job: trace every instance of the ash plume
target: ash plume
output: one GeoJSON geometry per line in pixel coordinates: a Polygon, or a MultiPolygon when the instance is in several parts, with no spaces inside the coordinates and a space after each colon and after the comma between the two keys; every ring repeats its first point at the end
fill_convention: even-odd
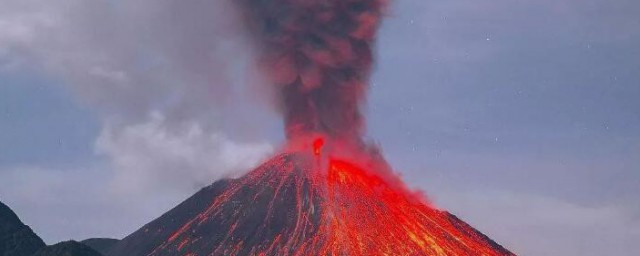
{"type": "Polygon", "coordinates": [[[240,0],[239,5],[249,28],[250,34],[259,51],[259,63],[277,92],[280,107],[285,120],[287,138],[293,138],[300,134],[315,133],[323,133],[332,137],[358,142],[363,132],[364,124],[360,108],[364,100],[373,60],[372,48],[385,4],[383,0],[240,0]]]}

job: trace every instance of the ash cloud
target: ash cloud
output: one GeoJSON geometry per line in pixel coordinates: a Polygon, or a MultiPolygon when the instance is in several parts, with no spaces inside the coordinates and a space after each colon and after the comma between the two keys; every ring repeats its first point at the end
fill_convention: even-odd
{"type": "Polygon", "coordinates": [[[276,90],[280,108],[284,116],[288,137],[294,137],[298,134],[319,132],[343,139],[359,140],[362,134],[364,124],[360,106],[364,100],[373,60],[372,48],[385,3],[381,0],[340,0],[318,1],[290,0],[242,0],[237,2],[249,28],[250,35],[258,49],[260,62],[263,71],[271,80],[271,84],[276,90]]]}

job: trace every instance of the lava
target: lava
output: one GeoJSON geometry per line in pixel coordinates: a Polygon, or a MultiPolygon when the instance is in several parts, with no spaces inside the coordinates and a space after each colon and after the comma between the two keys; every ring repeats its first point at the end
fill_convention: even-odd
{"type": "Polygon", "coordinates": [[[313,147],[314,155],[319,156],[321,153],[322,148],[324,145],[324,139],[322,138],[316,138],[313,143],[313,147]]]}
{"type": "Polygon", "coordinates": [[[331,214],[326,221],[331,221],[330,231],[331,235],[328,245],[320,255],[509,255],[503,252],[498,251],[467,228],[458,227],[450,221],[448,214],[430,207],[419,199],[405,193],[392,188],[384,179],[353,164],[343,160],[332,160],[327,178],[328,194],[331,214]]]}

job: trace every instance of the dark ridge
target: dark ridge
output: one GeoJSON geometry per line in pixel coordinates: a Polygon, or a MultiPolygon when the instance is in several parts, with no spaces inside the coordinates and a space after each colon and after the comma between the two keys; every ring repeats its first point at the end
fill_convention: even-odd
{"type": "Polygon", "coordinates": [[[40,238],[32,231],[30,227],[22,223],[16,214],[7,206],[0,201],[0,256],[27,256],[31,255],[40,249],[45,247],[46,245],[41,238],[40,238]]]}

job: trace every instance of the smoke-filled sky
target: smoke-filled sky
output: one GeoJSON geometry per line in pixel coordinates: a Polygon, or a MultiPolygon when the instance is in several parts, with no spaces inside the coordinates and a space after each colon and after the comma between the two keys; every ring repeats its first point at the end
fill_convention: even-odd
{"type": "MultiPolygon", "coordinates": [[[[640,255],[636,242],[640,237],[640,71],[640,3],[634,0],[445,1],[441,0],[396,0],[392,2],[378,37],[377,56],[366,113],[367,137],[378,143],[393,166],[413,188],[424,190],[435,205],[449,210],[520,255],[640,255]]],[[[272,103],[273,99],[251,60],[255,56],[231,5],[223,0],[95,0],[0,0],[0,200],[12,207],[47,243],[93,237],[124,237],[215,179],[240,175],[275,150],[284,141],[281,120],[272,103]]]]}

